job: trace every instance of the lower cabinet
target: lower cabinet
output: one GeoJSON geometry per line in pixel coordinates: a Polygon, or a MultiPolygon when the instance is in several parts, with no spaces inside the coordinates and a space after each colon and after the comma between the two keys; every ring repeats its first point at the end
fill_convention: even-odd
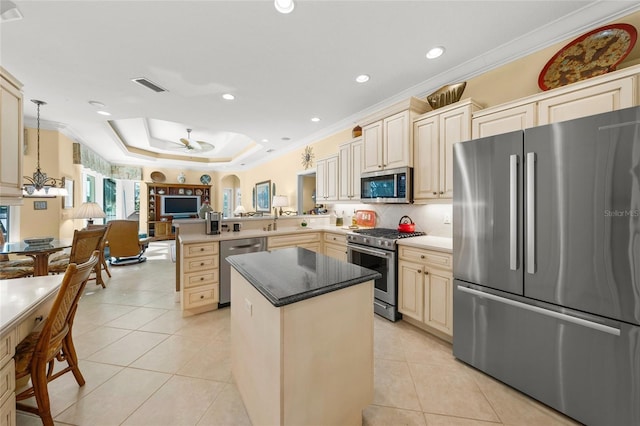
{"type": "Polygon", "coordinates": [[[347,262],[347,242],[345,234],[341,234],[325,232],[324,235],[324,254],[331,257],[342,261],[347,262]]]}
{"type": "Polygon", "coordinates": [[[219,300],[219,242],[214,242],[184,244],[181,251],[181,308],[185,316],[217,309],[219,300]]]}
{"type": "Polygon", "coordinates": [[[305,232],[305,233],[274,236],[268,237],[268,250],[292,247],[301,247],[316,252],[321,252],[322,243],[320,238],[321,234],[318,232],[310,232],[312,233],[305,232]]]}
{"type": "Polygon", "coordinates": [[[398,308],[405,319],[409,318],[408,322],[420,326],[447,340],[451,340],[453,333],[453,289],[452,258],[451,254],[409,247],[400,246],[398,268],[399,295],[398,308]]]}

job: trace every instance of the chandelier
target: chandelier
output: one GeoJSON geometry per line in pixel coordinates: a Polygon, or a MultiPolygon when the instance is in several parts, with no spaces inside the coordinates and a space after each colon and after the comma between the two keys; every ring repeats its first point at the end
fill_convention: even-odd
{"type": "Polygon", "coordinates": [[[36,171],[34,172],[32,177],[26,176],[22,176],[26,181],[23,185],[23,195],[35,197],[54,196],[60,195],[65,196],[69,194],[65,187],[65,177],[59,179],[48,177],[47,174],[42,172],[40,166],[40,105],[46,105],[46,102],[38,100],[30,100],[37,105],[37,160],[36,171]]]}

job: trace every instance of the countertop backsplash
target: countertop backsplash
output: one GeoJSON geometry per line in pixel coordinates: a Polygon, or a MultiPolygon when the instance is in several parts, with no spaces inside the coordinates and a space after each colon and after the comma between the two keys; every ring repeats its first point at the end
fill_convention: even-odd
{"type": "Polygon", "coordinates": [[[430,235],[444,237],[452,237],[452,204],[430,204],[424,205],[402,204],[374,204],[352,203],[350,204],[336,204],[332,206],[327,206],[329,211],[335,210],[338,216],[344,212],[345,218],[350,218],[353,214],[354,210],[360,210],[364,209],[376,211],[376,227],[389,228],[396,229],[402,216],[407,215],[415,222],[417,231],[422,231],[430,235]],[[445,224],[445,219],[448,219],[449,223],[445,224]]]}

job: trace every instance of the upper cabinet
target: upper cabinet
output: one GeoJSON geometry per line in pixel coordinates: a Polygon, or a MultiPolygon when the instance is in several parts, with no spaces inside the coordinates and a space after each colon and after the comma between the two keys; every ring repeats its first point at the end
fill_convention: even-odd
{"type": "Polygon", "coordinates": [[[416,98],[410,98],[364,119],[362,128],[363,148],[363,172],[367,172],[413,165],[412,130],[411,123],[414,117],[431,109],[427,102],[416,98]]]}
{"type": "Polygon", "coordinates": [[[471,99],[467,99],[454,104],[422,115],[416,118],[413,124],[414,150],[415,163],[413,184],[414,188],[414,201],[418,202],[436,198],[452,198],[453,190],[452,174],[453,162],[453,144],[471,139],[471,115],[481,107],[471,99]]]}
{"type": "Polygon", "coordinates": [[[0,66],[0,205],[22,205],[22,177],[23,141],[24,130],[23,125],[23,105],[22,84],[4,69],[0,66]]]}
{"type": "Polygon", "coordinates": [[[472,132],[473,138],[484,137],[556,122],[564,121],[634,106],[638,104],[638,74],[640,70],[640,65],[618,71],[593,78],[538,94],[532,96],[479,111],[473,114],[472,125],[472,132]]]}
{"type": "Polygon", "coordinates": [[[316,202],[318,204],[329,201],[334,201],[338,200],[338,173],[339,155],[334,155],[316,161],[316,202]]]}
{"type": "Polygon", "coordinates": [[[360,199],[361,188],[360,185],[360,177],[363,166],[363,141],[361,137],[339,146],[339,168],[338,172],[339,182],[339,186],[338,199],[346,201],[356,201],[360,199]]]}

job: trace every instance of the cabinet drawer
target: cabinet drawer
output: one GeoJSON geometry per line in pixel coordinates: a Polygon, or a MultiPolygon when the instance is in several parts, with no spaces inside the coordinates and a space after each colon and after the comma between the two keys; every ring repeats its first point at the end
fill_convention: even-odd
{"type": "Polygon", "coordinates": [[[20,323],[17,329],[17,336],[16,345],[22,341],[39,323],[47,318],[52,305],[56,295],[57,294],[53,293],[50,298],[38,306],[38,308],[34,311],[20,323]]]}
{"type": "Polygon", "coordinates": [[[344,234],[325,233],[324,236],[324,240],[326,243],[337,244],[345,244],[345,246],[347,242],[346,238],[346,235],[344,234]]]}
{"type": "Polygon", "coordinates": [[[213,270],[196,273],[184,274],[184,287],[188,288],[205,285],[213,284],[219,281],[219,269],[211,269],[213,270]]]}
{"type": "Polygon", "coordinates": [[[15,368],[13,359],[11,359],[9,363],[8,363],[0,369],[0,404],[7,400],[9,396],[13,394],[15,389],[15,368]]]}
{"type": "Polygon", "coordinates": [[[210,256],[185,259],[184,264],[184,273],[195,272],[217,268],[218,268],[219,264],[219,256],[215,255],[210,256]]]}
{"type": "Polygon", "coordinates": [[[293,234],[280,236],[268,237],[268,246],[269,248],[285,246],[296,246],[304,244],[311,243],[320,242],[320,237],[318,233],[307,233],[303,234],[293,234]]]}
{"type": "Polygon", "coordinates": [[[0,339],[0,366],[2,366],[9,362],[13,358],[17,344],[17,335],[15,329],[11,329],[8,333],[4,334],[0,339]]]}
{"type": "Polygon", "coordinates": [[[203,286],[192,289],[185,289],[183,293],[184,301],[184,309],[194,308],[218,303],[219,299],[218,291],[218,284],[203,286]]]}
{"type": "Polygon", "coordinates": [[[7,400],[0,405],[0,426],[16,426],[16,396],[12,393],[7,400]]]}
{"type": "Polygon", "coordinates": [[[0,403],[0,426],[16,426],[16,406],[15,395],[12,393],[7,401],[0,403]]]}
{"type": "Polygon", "coordinates": [[[403,259],[427,265],[444,269],[452,269],[452,255],[450,254],[431,251],[424,250],[410,247],[400,246],[399,251],[399,257],[403,259]]]}
{"type": "Polygon", "coordinates": [[[183,247],[183,256],[186,258],[198,256],[218,254],[218,242],[206,242],[208,243],[185,244],[183,247]]]}

